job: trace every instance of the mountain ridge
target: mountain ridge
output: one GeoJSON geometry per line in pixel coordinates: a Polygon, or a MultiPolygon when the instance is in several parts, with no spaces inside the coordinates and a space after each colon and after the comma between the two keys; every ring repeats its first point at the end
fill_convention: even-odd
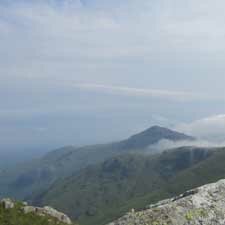
{"type": "MultiPolygon", "coordinates": [[[[214,157],[214,155],[218,155],[222,150],[192,147],[181,147],[177,149],[170,150],[154,155],[145,155],[134,153],[130,153],[110,158],[102,163],[90,166],[68,178],[60,180],[57,182],[45,192],[33,199],[35,204],[50,204],[57,208],[64,211],[73,218],[77,219],[82,224],[87,225],[96,224],[103,225],[112,218],[119,216],[122,213],[132,207],[137,208],[143,208],[147,203],[162,199],[162,197],[168,197],[186,190],[189,186],[185,187],[185,182],[179,183],[179,175],[183,180],[185,176],[188,179],[192,179],[184,173],[190,169],[197,167],[203,162],[214,157]],[[181,177],[182,171],[184,174],[181,177]]],[[[221,158],[224,159],[225,155],[221,154],[221,158]]],[[[192,187],[196,185],[194,181],[192,187]]],[[[200,184],[208,181],[208,179],[200,184]]]]}
{"type": "MultiPolygon", "coordinates": [[[[56,150],[47,154],[41,158],[22,165],[18,166],[13,170],[9,170],[0,174],[0,197],[9,196],[15,197],[19,199],[22,199],[36,192],[43,191],[55,182],[59,178],[67,177],[90,165],[102,162],[108,158],[127,152],[142,152],[148,146],[168,137],[168,131],[170,140],[176,140],[177,136],[181,136],[186,140],[190,140],[190,136],[184,135],[174,131],[167,129],[166,130],[161,127],[158,127],[162,132],[154,132],[155,128],[153,127],[135,135],[122,141],[108,144],[97,145],[81,147],[73,147],[71,146],[56,150]],[[147,140],[143,148],[143,140],[141,136],[147,132],[149,134],[147,140]],[[133,144],[133,136],[141,138],[139,142],[135,137],[135,146],[133,144]]],[[[146,134],[144,137],[146,141],[146,134]]]]}
{"type": "Polygon", "coordinates": [[[167,128],[155,125],[143,131],[131,136],[131,137],[120,142],[119,141],[119,145],[121,145],[121,148],[130,149],[146,148],[150,145],[157,144],[160,140],[164,139],[172,141],[192,141],[196,140],[194,137],[175,131],[167,128]]]}

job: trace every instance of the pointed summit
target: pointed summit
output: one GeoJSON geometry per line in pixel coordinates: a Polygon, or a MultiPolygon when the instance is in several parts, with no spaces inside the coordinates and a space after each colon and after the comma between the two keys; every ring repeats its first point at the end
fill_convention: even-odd
{"type": "Polygon", "coordinates": [[[152,126],[144,131],[132,136],[126,140],[122,141],[120,144],[122,144],[124,149],[138,149],[138,148],[142,149],[147,147],[150,145],[158,143],[159,141],[164,139],[174,141],[191,141],[195,140],[195,138],[176,131],[171,130],[167,128],[158,126],[152,126]]]}

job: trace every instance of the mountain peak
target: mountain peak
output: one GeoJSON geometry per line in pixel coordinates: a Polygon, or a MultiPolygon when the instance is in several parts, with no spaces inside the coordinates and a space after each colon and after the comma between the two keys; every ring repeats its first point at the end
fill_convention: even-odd
{"type": "Polygon", "coordinates": [[[145,148],[153,144],[155,144],[159,142],[161,140],[166,139],[172,141],[191,141],[195,140],[195,138],[176,131],[171,130],[167,128],[155,125],[139,133],[132,136],[126,140],[121,142],[123,146],[123,148],[128,149],[132,149],[145,148]]]}
{"type": "Polygon", "coordinates": [[[147,129],[150,130],[166,130],[164,129],[168,130],[170,129],[157,125],[153,125],[155,126],[151,126],[151,127],[147,129]]]}
{"type": "MultiPolygon", "coordinates": [[[[152,132],[156,133],[158,132],[167,133],[180,134],[184,135],[184,134],[174,130],[164,127],[156,125],[155,125],[153,126],[152,126],[149,128],[137,134],[137,135],[145,133],[154,133],[152,132]]],[[[190,137],[188,138],[194,138],[192,137],[188,136],[190,137]]],[[[185,135],[186,137],[189,135],[185,135]]]]}

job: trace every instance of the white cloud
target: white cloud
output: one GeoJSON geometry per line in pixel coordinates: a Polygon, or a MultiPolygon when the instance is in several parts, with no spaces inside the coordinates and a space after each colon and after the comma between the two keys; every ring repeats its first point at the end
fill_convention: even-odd
{"type": "Polygon", "coordinates": [[[144,97],[157,98],[169,100],[182,101],[205,100],[203,99],[211,100],[212,98],[203,94],[194,93],[188,92],[170,91],[166,90],[152,89],[134,88],[123,86],[115,86],[96,84],[90,84],[84,83],[86,84],[71,84],[73,87],[81,89],[81,90],[94,91],[111,94],[117,95],[121,95],[133,97],[144,97]]]}
{"type": "MultiPolygon", "coordinates": [[[[157,114],[180,121],[207,114],[214,112],[215,104],[218,111],[224,111],[225,81],[224,71],[225,45],[224,38],[225,34],[224,27],[225,16],[224,11],[225,2],[221,0],[201,0],[197,1],[175,0],[168,1],[162,0],[127,0],[123,1],[91,0],[2,0],[0,4],[0,99],[1,105],[0,114],[1,120],[5,125],[1,127],[2,139],[18,135],[6,135],[5,130],[8,126],[5,118],[23,117],[24,119],[40,113],[46,119],[46,114],[63,116],[68,112],[86,113],[94,117],[106,109],[111,113],[109,120],[117,113],[121,113],[131,118],[129,124],[141,124],[140,120],[144,119],[147,126],[150,115],[157,114]],[[120,96],[130,96],[124,99],[120,96]]],[[[23,135],[16,123],[11,124],[19,134],[23,135]]],[[[80,123],[85,126],[91,123],[84,120],[80,123]]],[[[112,123],[112,129],[117,130],[117,126],[112,123]]],[[[60,120],[56,119],[52,124],[58,124],[60,120]]],[[[28,133],[24,133],[25,141],[28,133]]],[[[100,118],[98,124],[103,123],[100,118]]]]}
{"type": "Polygon", "coordinates": [[[162,140],[156,144],[152,145],[149,146],[148,151],[154,150],[155,151],[161,152],[165,150],[177,148],[184,147],[198,147],[207,148],[220,147],[224,147],[225,145],[225,141],[223,142],[213,142],[201,139],[196,140],[192,141],[172,141],[164,139],[165,140],[162,140]]]}
{"type": "Polygon", "coordinates": [[[177,130],[181,131],[188,134],[194,135],[194,136],[202,138],[219,143],[225,141],[225,115],[216,115],[210,117],[201,119],[193,122],[189,124],[182,124],[177,126],[177,130]]]}
{"type": "MultiPolygon", "coordinates": [[[[0,37],[4,35],[5,39],[0,43],[0,48],[7,49],[8,54],[11,58],[20,63],[17,67],[18,72],[23,64],[27,65],[32,63],[33,67],[27,69],[28,71],[22,73],[30,73],[35,74],[40,64],[47,69],[43,72],[35,76],[50,76],[49,74],[53,72],[51,67],[62,65],[65,74],[65,67],[70,68],[67,78],[71,79],[73,71],[80,78],[85,75],[86,70],[78,71],[77,68],[82,63],[87,67],[94,64],[98,68],[104,67],[106,61],[113,63],[113,66],[123,63],[123,60],[133,60],[147,62],[158,60],[162,62],[174,59],[179,64],[180,56],[189,60],[198,59],[207,56],[203,53],[211,52],[217,50],[221,54],[225,47],[223,43],[223,38],[225,34],[223,27],[223,18],[221,10],[217,14],[215,9],[223,8],[224,4],[221,0],[216,2],[222,7],[215,6],[215,3],[207,1],[201,1],[198,5],[193,1],[186,2],[173,0],[174,1],[166,3],[163,1],[152,1],[148,4],[143,1],[131,1],[121,4],[117,1],[110,7],[99,7],[102,5],[107,6],[108,3],[101,1],[93,2],[98,6],[95,8],[91,8],[84,6],[78,1],[73,1],[77,7],[71,7],[71,1],[65,1],[64,7],[57,7],[47,1],[34,1],[23,3],[16,1],[6,6],[1,6],[0,9],[2,25],[0,37]],[[10,35],[7,35],[6,29],[11,29],[10,35]],[[205,15],[209,10],[209,14],[205,15]]],[[[118,79],[123,72],[114,76],[118,79]]],[[[60,76],[56,71],[53,76],[60,76]]],[[[164,76],[174,76],[172,74],[164,76]]]]}

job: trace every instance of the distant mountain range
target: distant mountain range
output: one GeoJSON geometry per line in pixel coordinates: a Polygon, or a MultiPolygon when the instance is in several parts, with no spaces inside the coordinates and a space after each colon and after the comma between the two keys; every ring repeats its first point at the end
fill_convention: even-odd
{"type": "Polygon", "coordinates": [[[111,158],[101,163],[89,167],[82,170],[77,174],[57,182],[47,190],[35,198],[37,204],[49,204],[65,212],[72,217],[78,219],[80,224],[89,225],[94,224],[103,225],[120,216],[132,208],[138,209],[143,208],[148,204],[179,194],[191,188],[224,178],[225,174],[225,168],[223,165],[225,158],[225,148],[218,149],[214,148],[181,147],[181,148],[166,151],[162,154],[148,155],[129,153],[111,158]]]}
{"type": "Polygon", "coordinates": [[[111,157],[130,152],[142,152],[149,146],[155,144],[161,140],[166,139],[174,141],[185,140],[192,140],[195,138],[158,126],[154,126],[125,140],[108,144],[88,146],[78,148],[71,146],[58,149],[49,153],[40,159],[29,162],[15,167],[15,169],[5,171],[0,174],[0,196],[10,196],[22,199],[37,192],[43,191],[50,187],[56,180],[71,176],[72,174],[76,173],[81,169],[83,169],[90,165],[101,162],[111,157]]]}
{"type": "Polygon", "coordinates": [[[139,209],[143,209],[148,205],[160,200],[179,194],[189,189],[208,183],[213,182],[225,177],[225,169],[224,165],[225,155],[225,148],[205,148],[185,146],[174,149],[168,149],[162,152],[154,148],[155,145],[163,140],[167,140],[175,142],[183,142],[192,144],[195,138],[187,135],[158,126],[154,126],[125,140],[108,144],[88,146],[78,148],[70,146],[55,150],[47,154],[41,158],[19,166],[11,170],[1,172],[0,177],[0,195],[14,197],[20,199],[24,199],[40,206],[46,205],[50,205],[64,212],[74,219],[78,221],[80,225],[103,225],[118,218],[128,211],[132,208],[139,209]]]}

